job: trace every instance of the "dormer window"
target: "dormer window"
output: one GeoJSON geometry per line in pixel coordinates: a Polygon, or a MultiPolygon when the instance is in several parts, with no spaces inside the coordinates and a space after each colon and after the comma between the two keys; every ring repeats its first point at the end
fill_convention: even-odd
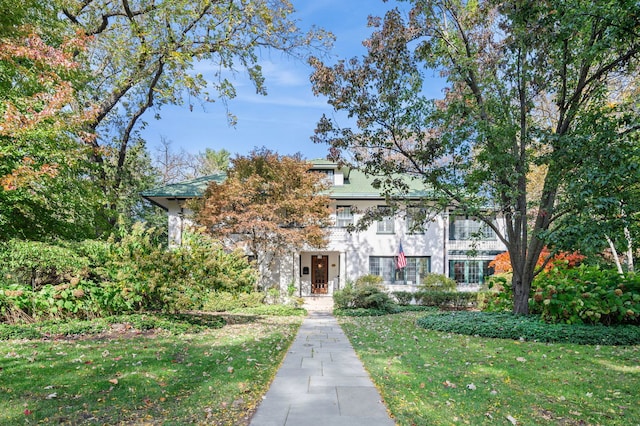
{"type": "Polygon", "coordinates": [[[334,185],[334,170],[332,169],[313,169],[314,172],[320,173],[325,175],[326,176],[326,180],[329,184],[334,185]]]}

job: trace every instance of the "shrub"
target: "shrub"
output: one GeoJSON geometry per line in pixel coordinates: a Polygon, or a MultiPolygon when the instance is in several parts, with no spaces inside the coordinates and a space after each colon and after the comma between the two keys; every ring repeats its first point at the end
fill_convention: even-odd
{"type": "Polygon", "coordinates": [[[443,274],[437,274],[431,273],[426,275],[426,276],[419,286],[419,290],[444,291],[455,291],[457,287],[457,284],[455,280],[450,278],[443,274]]]}
{"type": "Polygon", "coordinates": [[[389,315],[387,314],[393,313],[386,310],[375,309],[353,308],[338,308],[334,310],[334,315],[338,316],[353,317],[378,316],[389,315]]]}
{"type": "Polygon", "coordinates": [[[365,287],[363,286],[376,287],[381,289],[383,288],[382,283],[383,285],[383,277],[378,275],[368,274],[357,278],[355,283],[355,287],[365,287]]]}
{"type": "Polygon", "coordinates": [[[399,305],[400,305],[404,306],[409,305],[413,302],[414,298],[414,294],[413,292],[405,291],[394,291],[396,292],[392,292],[392,294],[395,298],[399,305]]]}
{"type": "MultiPolygon", "coordinates": [[[[63,318],[91,318],[101,315],[148,311],[176,312],[201,308],[203,303],[202,295],[210,291],[228,291],[234,293],[248,293],[257,282],[257,273],[242,252],[227,253],[220,244],[205,236],[191,235],[182,247],[170,251],[158,241],[159,232],[138,224],[105,242],[92,241],[51,244],[13,240],[0,245],[0,320],[10,322],[63,318]]],[[[242,303],[249,304],[249,298],[242,303]]]]}
{"type": "Polygon", "coordinates": [[[415,292],[415,297],[419,304],[425,306],[436,306],[441,308],[464,309],[472,307],[477,307],[478,303],[478,292],[463,292],[441,291],[423,291],[415,292]]]}
{"type": "Polygon", "coordinates": [[[158,310],[169,312],[201,308],[203,303],[201,295],[209,291],[228,291],[234,293],[245,292],[253,288],[257,278],[256,271],[241,252],[226,253],[220,244],[203,235],[190,235],[184,245],[174,250],[167,250],[156,242],[156,229],[145,229],[142,225],[136,224],[130,233],[122,234],[120,241],[112,242],[105,268],[105,310],[112,312],[127,312],[131,311],[158,310]]]}
{"type": "Polygon", "coordinates": [[[640,327],[627,325],[608,327],[601,325],[589,325],[547,324],[541,321],[539,317],[534,315],[525,316],[508,313],[463,312],[439,313],[425,316],[417,321],[418,325],[424,328],[439,331],[493,338],[533,341],[548,343],[569,343],[591,345],[635,345],[640,344],[640,327]]]}
{"type": "Polygon", "coordinates": [[[234,293],[223,291],[211,292],[205,302],[204,301],[203,309],[207,311],[216,312],[232,311],[238,309],[262,307],[265,297],[265,293],[261,292],[241,293],[234,293]]]}
{"type": "Polygon", "coordinates": [[[334,291],[333,295],[334,305],[336,309],[346,309],[351,308],[354,296],[354,288],[352,284],[348,283],[344,288],[336,291],[334,291]]]}
{"type": "Polygon", "coordinates": [[[334,292],[334,304],[337,309],[356,309],[358,308],[379,310],[388,312],[395,311],[396,306],[387,293],[381,290],[379,283],[370,283],[366,281],[356,281],[356,286],[347,285],[342,289],[334,292]]]}
{"type": "Polygon", "coordinates": [[[225,292],[221,291],[219,292],[211,292],[208,296],[206,300],[203,305],[203,310],[211,312],[223,312],[232,310],[240,306],[236,296],[229,292],[225,292]]]}
{"type": "Polygon", "coordinates": [[[253,291],[255,292],[243,293],[238,293],[238,299],[242,307],[248,307],[246,308],[255,307],[263,306],[265,298],[265,294],[262,292],[253,291]]]}
{"type": "Polygon", "coordinates": [[[579,323],[595,324],[599,323],[607,325],[616,324],[640,324],[640,276],[631,274],[622,276],[613,270],[603,270],[598,267],[588,267],[584,265],[574,269],[556,268],[539,276],[535,281],[530,304],[532,313],[539,313],[544,321],[555,323],[581,324],[579,323]]]}
{"type": "Polygon", "coordinates": [[[27,285],[36,290],[47,284],[55,285],[75,279],[79,279],[87,276],[89,263],[88,258],[79,255],[72,250],[63,246],[34,241],[10,240],[0,245],[0,266],[4,281],[27,285]]]}
{"type": "Polygon", "coordinates": [[[484,293],[484,298],[482,306],[483,311],[496,312],[513,311],[513,293],[511,281],[511,274],[497,274],[490,277],[487,284],[488,287],[488,291],[484,293]]]}

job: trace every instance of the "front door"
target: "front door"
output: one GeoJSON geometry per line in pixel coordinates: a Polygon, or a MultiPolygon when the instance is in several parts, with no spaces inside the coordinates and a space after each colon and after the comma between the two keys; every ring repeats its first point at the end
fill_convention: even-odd
{"type": "Polygon", "coordinates": [[[328,256],[312,256],[312,286],[311,290],[312,294],[328,294],[328,256]]]}

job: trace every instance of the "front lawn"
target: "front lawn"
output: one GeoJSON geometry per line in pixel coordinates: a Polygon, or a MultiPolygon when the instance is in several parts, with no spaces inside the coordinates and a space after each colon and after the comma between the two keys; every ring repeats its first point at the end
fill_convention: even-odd
{"type": "Polygon", "coordinates": [[[258,404],[303,320],[302,316],[269,316],[226,314],[221,316],[227,324],[220,328],[198,327],[193,332],[150,330],[139,331],[122,323],[105,333],[69,337],[51,336],[47,339],[0,341],[0,425],[49,423],[54,424],[161,424],[166,425],[199,424],[247,425],[249,417],[258,404]]]}
{"type": "Polygon", "coordinates": [[[534,425],[560,424],[565,425],[620,425],[639,424],[640,417],[640,346],[595,346],[558,343],[541,343],[479,337],[427,330],[416,325],[417,319],[433,314],[428,312],[407,312],[393,315],[362,317],[338,317],[340,323],[382,394],[386,404],[399,425],[505,424],[534,425]]]}

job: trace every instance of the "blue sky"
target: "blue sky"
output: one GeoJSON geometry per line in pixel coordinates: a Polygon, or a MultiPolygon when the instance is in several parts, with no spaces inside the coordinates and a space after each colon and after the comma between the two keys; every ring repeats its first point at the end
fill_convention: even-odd
{"type": "MultiPolygon", "coordinates": [[[[177,151],[181,149],[194,154],[209,148],[216,150],[225,149],[234,154],[246,154],[254,148],[263,146],[283,154],[301,153],[309,159],[326,157],[328,146],[323,144],[314,144],[310,140],[317,122],[322,115],[334,116],[333,110],[326,102],[326,98],[313,96],[309,79],[311,68],[304,62],[294,60],[278,52],[264,52],[261,62],[266,80],[268,96],[256,95],[253,87],[244,74],[238,73],[234,82],[238,95],[228,103],[229,110],[237,116],[238,122],[234,128],[227,124],[225,108],[220,103],[208,104],[203,107],[196,103],[191,112],[187,106],[175,107],[164,107],[160,112],[162,119],[147,118],[148,124],[142,134],[153,154],[162,137],[171,141],[173,150],[177,151]]],[[[337,39],[327,62],[332,63],[339,58],[350,58],[367,52],[361,43],[373,30],[366,25],[368,15],[381,16],[397,4],[393,1],[371,0],[292,0],[296,11],[295,18],[303,30],[315,25],[333,33],[337,39]]]]}

